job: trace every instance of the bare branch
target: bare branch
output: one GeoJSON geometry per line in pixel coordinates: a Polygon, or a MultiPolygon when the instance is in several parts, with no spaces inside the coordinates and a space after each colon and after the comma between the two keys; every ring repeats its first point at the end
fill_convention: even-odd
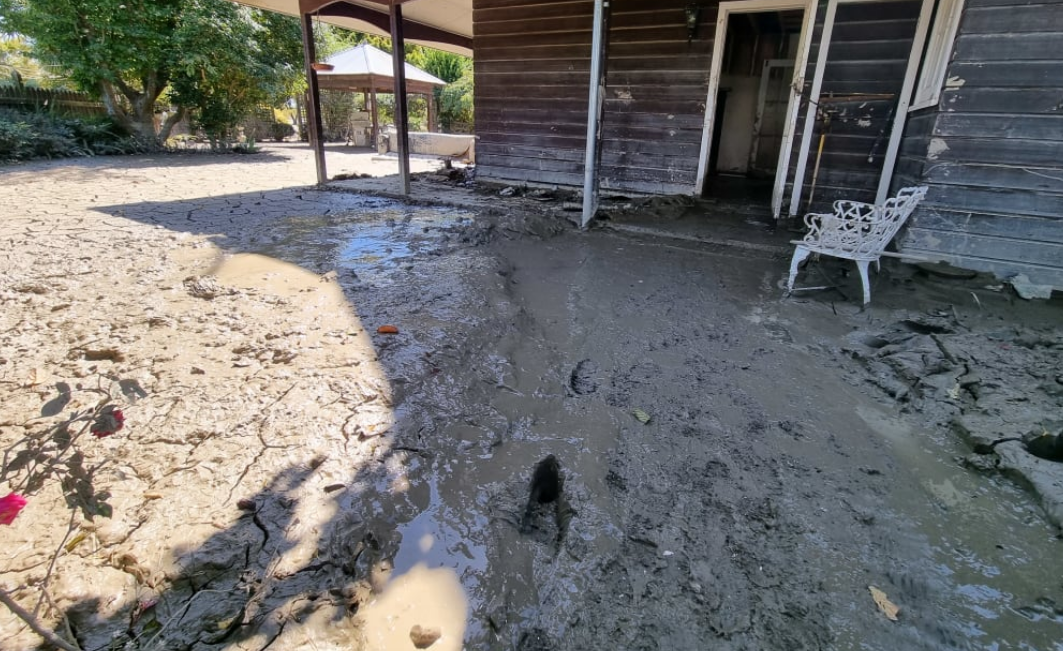
{"type": "Polygon", "coordinates": [[[10,611],[25,622],[32,630],[49,643],[65,651],[82,651],[76,643],[71,643],[67,642],[50,631],[44,628],[34,616],[19,606],[2,587],[0,590],[0,602],[7,606],[10,611]]]}

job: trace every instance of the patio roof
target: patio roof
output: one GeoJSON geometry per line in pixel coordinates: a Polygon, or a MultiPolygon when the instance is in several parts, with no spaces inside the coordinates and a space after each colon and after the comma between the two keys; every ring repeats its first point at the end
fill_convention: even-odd
{"type": "MultiPolygon", "coordinates": [[[[394,86],[392,55],[364,42],[363,44],[336,54],[328,58],[325,62],[334,66],[332,71],[318,71],[317,76],[320,89],[368,92],[372,90],[388,93],[393,92],[394,86]]],[[[421,94],[430,94],[435,86],[445,86],[446,82],[407,62],[405,66],[406,88],[408,93],[421,94]]]]}
{"type": "MultiPolygon", "coordinates": [[[[402,4],[405,41],[468,56],[472,55],[473,22],[472,17],[472,0],[397,0],[396,4],[402,4]]],[[[392,3],[384,0],[236,0],[241,4],[293,16],[311,13],[316,20],[348,29],[381,36],[390,36],[389,21],[389,8],[392,3]]]]}

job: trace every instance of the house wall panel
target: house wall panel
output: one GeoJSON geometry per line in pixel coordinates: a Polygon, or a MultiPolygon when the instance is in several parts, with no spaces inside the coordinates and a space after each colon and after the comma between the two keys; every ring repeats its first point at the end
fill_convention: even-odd
{"type": "MultiPolygon", "coordinates": [[[[949,81],[938,106],[930,111],[934,127],[921,136],[925,162],[919,180],[930,187],[925,203],[913,215],[911,226],[900,240],[901,249],[939,257],[965,267],[993,272],[1002,277],[1025,272],[1033,282],[1063,287],[1063,72],[1063,2],[1020,2],[1013,0],[967,0],[946,77],[949,81]]],[[[913,134],[912,143],[906,143],[906,155],[918,156],[919,137],[913,134]]]]}
{"type": "MultiPolygon", "coordinates": [[[[526,0],[474,0],[476,97],[477,153],[481,177],[556,183],[575,186],[582,185],[593,5],[591,1],[537,2],[526,0]]],[[[603,124],[602,187],[647,192],[680,191],[689,193],[693,189],[700,151],[716,5],[702,6],[697,37],[689,41],[685,23],[686,0],[613,0],[611,10],[603,124]]]]}

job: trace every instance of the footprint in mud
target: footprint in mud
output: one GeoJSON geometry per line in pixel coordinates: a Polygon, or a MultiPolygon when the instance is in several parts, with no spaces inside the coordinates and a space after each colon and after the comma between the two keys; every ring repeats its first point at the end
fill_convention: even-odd
{"type": "Polygon", "coordinates": [[[560,548],[572,518],[576,513],[569,503],[564,493],[564,476],[557,458],[551,454],[538,463],[533,472],[529,488],[529,495],[525,511],[520,524],[520,533],[529,534],[533,529],[533,522],[538,518],[541,505],[553,504],[554,518],[557,529],[555,544],[560,548]]]}
{"type": "Polygon", "coordinates": [[[539,629],[533,629],[524,632],[521,636],[517,646],[517,651],[552,651],[554,647],[551,643],[545,632],[539,629]]]}
{"type": "Polygon", "coordinates": [[[589,359],[584,359],[578,363],[571,373],[569,383],[569,387],[575,395],[587,395],[596,392],[599,386],[599,378],[600,368],[596,363],[589,359]]]}

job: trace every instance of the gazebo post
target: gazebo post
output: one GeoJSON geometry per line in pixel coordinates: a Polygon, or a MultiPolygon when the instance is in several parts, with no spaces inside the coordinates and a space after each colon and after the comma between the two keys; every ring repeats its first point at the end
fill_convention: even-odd
{"type": "Polygon", "coordinates": [[[436,110],[434,98],[434,90],[430,90],[427,94],[428,113],[427,122],[427,130],[430,132],[434,132],[438,130],[436,110]]]}
{"type": "Polygon", "coordinates": [[[371,146],[376,149],[379,135],[378,116],[378,104],[375,86],[370,88],[372,129],[372,141],[371,146]]]}
{"type": "Polygon", "coordinates": [[[322,122],[320,108],[320,92],[317,76],[311,65],[316,59],[316,54],[313,33],[313,26],[311,14],[307,13],[301,13],[301,20],[305,70],[308,82],[307,111],[310,144],[314,151],[318,184],[325,184],[328,180],[325,160],[322,122]]]}
{"type": "Polygon", "coordinates": [[[398,134],[399,160],[404,194],[408,196],[410,192],[410,175],[408,121],[408,103],[406,93],[406,84],[403,27],[401,0],[391,0],[390,11],[390,21],[392,45],[392,57],[394,72],[395,114],[396,127],[398,134]]]}

